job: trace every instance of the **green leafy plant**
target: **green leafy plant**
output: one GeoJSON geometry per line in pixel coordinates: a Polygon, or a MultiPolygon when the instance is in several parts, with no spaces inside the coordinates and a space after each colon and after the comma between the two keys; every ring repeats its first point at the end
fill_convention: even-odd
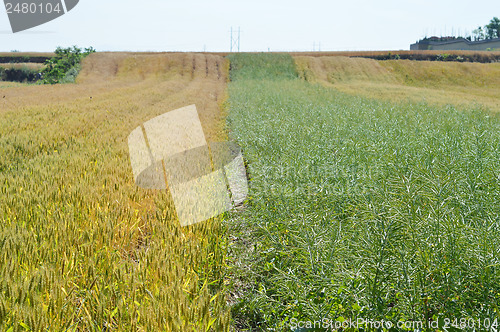
{"type": "Polygon", "coordinates": [[[446,54],[439,54],[436,59],[438,61],[448,61],[450,57],[450,55],[445,53],[446,54]]]}
{"type": "Polygon", "coordinates": [[[80,64],[81,60],[88,55],[95,52],[94,48],[90,47],[83,50],[75,46],[68,48],[64,48],[58,47],[55,52],[56,56],[44,62],[46,66],[42,72],[43,78],[42,82],[46,84],[67,83],[74,82],[79,71],[81,69],[80,64]]]}

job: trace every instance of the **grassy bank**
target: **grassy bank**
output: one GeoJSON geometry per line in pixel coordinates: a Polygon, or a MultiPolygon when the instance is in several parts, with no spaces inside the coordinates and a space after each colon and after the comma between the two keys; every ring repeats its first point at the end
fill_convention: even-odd
{"type": "Polygon", "coordinates": [[[352,58],[335,56],[323,57],[312,57],[296,56],[295,59],[300,77],[310,82],[315,82],[325,84],[338,90],[349,94],[400,102],[423,102],[441,105],[451,104],[468,108],[480,105],[489,108],[493,111],[500,111],[500,96],[498,92],[500,88],[500,63],[494,63],[483,64],[477,63],[439,62],[400,60],[377,61],[372,59],[352,58]]]}
{"type": "Polygon", "coordinates": [[[290,330],[296,321],[345,320],[358,318],[397,321],[417,320],[427,322],[447,318],[499,318],[497,304],[500,299],[499,247],[500,243],[500,157],[499,118],[477,110],[459,111],[454,108],[412,103],[398,105],[366,100],[297,79],[294,68],[286,58],[252,58],[235,55],[229,59],[240,64],[235,70],[245,70],[245,75],[231,74],[235,79],[229,86],[229,121],[233,136],[241,145],[247,160],[250,179],[250,203],[243,215],[233,219],[233,314],[238,328],[290,330]],[[267,61],[269,67],[281,67],[268,79],[261,74],[262,66],[254,67],[261,61],[267,61]]]}

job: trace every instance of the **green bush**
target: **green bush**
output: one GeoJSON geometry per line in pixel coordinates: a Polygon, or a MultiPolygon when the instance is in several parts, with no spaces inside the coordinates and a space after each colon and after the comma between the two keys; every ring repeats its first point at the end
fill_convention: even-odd
{"type": "Polygon", "coordinates": [[[50,59],[45,62],[46,67],[42,72],[43,78],[42,82],[46,84],[67,83],[74,82],[80,69],[80,63],[83,58],[90,54],[95,52],[94,48],[90,47],[83,50],[75,46],[71,48],[64,48],[58,47],[55,52],[56,56],[50,59]]]}
{"type": "Polygon", "coordinates": [[[439,54],[436,59],[438,61],[449,61],[447,60],[451,57],[450,56],[449,54],[439,54]]]}

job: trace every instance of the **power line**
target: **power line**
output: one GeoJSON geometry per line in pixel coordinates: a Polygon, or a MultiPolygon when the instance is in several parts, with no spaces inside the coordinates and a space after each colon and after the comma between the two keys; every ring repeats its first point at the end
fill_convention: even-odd
{"type": "MultiPolygon", "coordinates": [[[[313,45],[313,52],[316,52],[316,43],[314,40],[313,45]]],[[[319,52],[321,52],[321,42],[319,42],[318,49],[319,52]]]]}
{"type": "Polygon", "coordinates": [[[233,29],[231,26],[231,34],[230,38],[231,38],[230,48],[230,52],[233,52],[233,50],[237,50],[237,52],[240,52],[240,41],[241,31],[239,26],[238,28],[237,35],[236,37],[236,32],[235,30],[233,35],[233,29]]]}

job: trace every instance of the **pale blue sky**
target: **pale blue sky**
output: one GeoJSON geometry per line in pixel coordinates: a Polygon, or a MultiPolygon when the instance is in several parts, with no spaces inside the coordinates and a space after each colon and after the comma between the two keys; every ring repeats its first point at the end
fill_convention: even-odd
{"type": "Polygon", "coordinates": [[[99,51],[217,51],[230,51],[230,27],[241,27],[241,51],[310,51],[321,46],[321,50],[390,50],[409,49],[409,45],[425,35],[441,35],[473,30],[479,25],[486,25],[493,16],[500,16],[500,2],[491,0],[474,2],[459,0],[432,1],[428,0],[348,0],[342,1],[306,0],[275,1],[271,0],[233,1],[221,0],[176,0],[80,0],[79,4],[67,14],[53,21],[25,32],[12,34],[5,10],[0,8],[0,51],[18,50],[23,51],[52,51],[58,46],[93,46],[99,51]]]}

